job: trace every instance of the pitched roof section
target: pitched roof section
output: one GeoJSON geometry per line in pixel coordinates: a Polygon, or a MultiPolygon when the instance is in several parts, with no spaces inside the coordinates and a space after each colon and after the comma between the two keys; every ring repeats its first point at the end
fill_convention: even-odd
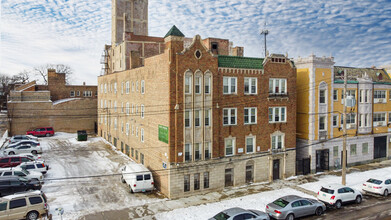
{"type": "Polygon", "coordinates": [[[164,37],[165,38],[169,36],[175,36],[184,37],[185,35],[174,25],[168,32],[164,37]]]}
{"type": "Polygon", "coordinates": [[[343,83],[343,72],[346,68],[348,75],[353,77],[362,78],[366,75],[370,78],[371,78],[373,82],[380,83],[391,83],[391,79],[387,72],[383,69],[371,68],[357,68],[349,67],[335,66],[334,69],[334,74],[336,83],[339,83],[336,81],[342,81],[343,83]]]}
{"type": "Polygon", "coordinates": [[[262,58],[242,57],[235,56],[231,56],[219,55],[218,58],[218,66],[221,67],[231,68],[250,69],[263,69],[263,63],[264,59],[262,58]]]}

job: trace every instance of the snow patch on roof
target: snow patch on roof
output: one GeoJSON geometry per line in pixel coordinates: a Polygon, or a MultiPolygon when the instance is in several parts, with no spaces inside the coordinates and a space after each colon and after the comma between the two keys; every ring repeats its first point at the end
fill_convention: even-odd
{"type": "Polygon", "coordinates": [[[54,101],[53,104],[54,105],[55,105],[71,101],[76,100],[82,99],[80,98],[66,98],[68,99],[63,99],[54,101]]]}

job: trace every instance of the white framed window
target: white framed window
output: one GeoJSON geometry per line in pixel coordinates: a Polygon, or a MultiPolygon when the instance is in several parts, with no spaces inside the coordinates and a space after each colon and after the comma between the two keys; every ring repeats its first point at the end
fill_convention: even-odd
{"type": "Polygon", "coordinates": [[[223,77],[223,94],[236,94],[237,92],[237,77],[223,77]]]}
{"type": "Polygon", "coordinates": [[[319,91],[319,103],[322,104],[326,104],[326,90],[322,89],[320,90],[319,91]]]}
{"type": "Polygon", "coordinates": [[[117,118],[114,118],[114,129],[117,130],[117,118]]]}
{"type": "Polygon", "coordinates": [[[114,92],[116,95],[117,91],[117,83],[115,81],[114,86],[114,92]]]}
{"type": "Polygon", "coordinates": [[[141,94],[145,94],[145,81],[143,80],[141,80],[141,94]]]}
{"type": "Polygon", "coordinates": [[[191,111],[189,110],[185,110],[185,127],[187,128],[191,127],[191,111]]]}
{"type": "Polygon", "coordinates": [[[333,91],[333,101],[338,101],[338,91],[339,90],[335,89],[333,91]]]}
{"type": "Polygon", "coordinates": [[[270,107],[269,110],[269,123],[275,123],[282,122],[286,122],[286,107],[270,107]]]}
{"type": "Polygon", "coordinates": [[[374,126],[385,126],[386,124],[386,113],[375,113],[374,112],[373,117],[374,126]]]}
{"type": "Polygon", "coordinates": [[[117,112],[117,101],[114,101],[114,112],[117,112]]]}
{"type": "Polygon", "coordinates": [[[101,87],[101,93],[104,93],[104,87],[102,83],[100,87],[101,87]]]}
{"type": "Polygon", "coordinates": [[[135,135],[135,127],[136,126],[132,125],[132,135],[135,135]]]}
{"type": "Polygon", "coordinates": [[[285,135],[284,133],[279,132],[275,132],[275,133],[271,135],[271,146],[272,150],[280,149],[284,149],[285,135]]]}
{"type": "Polygon", "coordinates": [[[204,150],[205,160],[210,159],[212,157],[211,146],[211,142],[204,142],[204,150]]]}
{"type": "Polygon", "coordinates": [[[237,123],[237,109],[235,108],[224,108],[223,111],[223,125],[236,125],[237,123]]]}
{"type": "Polygon", "coordinates": [[[201,126],[201,121],[202,123],[201,119],[202,115],[201,114],[201,110],[194,110],[194,117],[195,121],[194,122],[194,126],[197,127],[201,126]]]}
{"type": "Polygon", "coordinates": [[[80,91],[77,91],[76,94],[76,96],[80,96],[80,91]]]}
{"type": "Polygon", "coordinates": [[[104,107],[107,108],[107,100],[104,100],[104,107]]]}
{"type": "Polygon", "coordinates": [[[386,97],[386,91],[384,90],[375,90],[374,93],[374,99],[385,99],[386,97]]]}
{"type": "Polygon", "coordinates": [[[326,117],[324,116],[320,116],[319,119],[319,130],[322,131],[326,130],[326,117]]]}
{"type": "Polygon", "coordinates": [[[129,123],[126,123],[126,134],[128,137],[129,133],[129,123]]]}
{"type": "Polygon", "coordinates": [[[124,92],[124,82],[122,82],[121,85],[121,94],[125,93],[124,92]]]}
{"type": "Polygon", "coordinates": [[[338,115],[333,115],[333,127],[338,127],[338,115]]]}
{"type": "Polygon", "coordinates": [[[132,82],[132,92],[136,91],[135,90],[135,84],[136,83],[132,82]]]}
{"type": "Polygon", "coordinates": [[[125,88],[126,94],[128,94],[130,93],[130,82],[128,81],[126,81],[126,90],[125,88]]]}
{"type": "Polygon", "coordinates": [[[128,101],[126,104],[126,115],[129,115],[130,113],[130,105],[128,101]]]}
{"type": "Polygon", "coordinates": [[[144,130],[142,127],[140,130],[140,138],[141,142],[144,142],[144,130]]]}
{"type": "Polygon", "coordinates": [[[256,107],[252,107],[250,108],[244,108],[244,124],[256,124],[257,122],[257,109],[256,107]]]}
{"type": "Polygon", "coordinates": [[[370,114],[359,114],[359,127],[367,127],[371,126],[368,124],[370,124],[369,121],[370,119],[369,118],[370,114]]]}
{"type": "Polygon", "coordinates": [[[104,93],[107,93],[107,84],[105,82],[104,87],[104,93]]]}
{"type": "Polygon", "coordinates": [[[134,104],[132,104],[132,106],[131,113],[134,114],[134,104]]]}
{"type": "Polygon", "coordinates": [[[281,79],[277,78],[270,78],[269,81],[269,94],[287,94],[287,80],[282,78],[281,79]]]}
{"type": "Polygon", "coordinates": [[[235,154],[235,146],[236,138],[225,138],[225,156],[231,156],[235,154]]]}
{"type": "Polygon", "coordinates": [[[245,77],[244,80],[244,94],[257,94],[257,78],[255,77],[245,77]]]}
{"type": "Polygon", "coordinates": [[[194,160],[200,160],[202,159],[202,155],[201,144],[199,143],[194,143],[194,160]]]}
{"type": "Polygon", "coordinates": [[[75,91],[70,91],[70,97],[75,97],[75,91]]]}
{"type": "Polygon", "coordinates": [[[195,78],[195,94],[201,94],[202,92],[202,76],[200,76],[196,75],[195,78]]]}
{"type": "Polygon", "coordinates": [[[144,118],[144,114],[145,108],[143,104],[142,104],[140,108],[141,108],[141,118],[144,118]]]}
{"type": "Polygon", "coordinates": [[[92,91],[83,91],[83,96],[86,97],[92,97],[92,91]]]}
{"type": "Polygon", "coordinates": [[[140,136],[138,135],[139,131],[137,126],[135,130],[136,136],[136,137],[140,136]]]}
{"type": "Polygon", "coordinates": [[[107,115],[105,115],[105,125],[107,125],[107,115]]]}
{"type": "Polygon", "coordinates": [[[139,90],[139,83],[140,82],[136,81],[136,92],[140,91],[139,90]]]}
{"type": "Polygon", "coordinates": [[[135,108],[135,112],[137,116],[138,114],[138,105],[136,103],[135,108]]]}
{"type": "Polygon", "coordinates": [[[255,141],[256,143],[255,139],[256,140],[255,136],[246,136],[246,153],[254,153],[256,144],[255,141]]]}
{"type": "Polygon", "coordinates": [[[121,102],[121,113],[124,113],[124,104],[125,103],[121,102]]]}
{"type": "Polygon", "coordinates": [[[188,74],[186,74],[185,77],[185,94],[191,94],[192,80],[192,75],[188,74]]]}
{"type": "Polygon", "coordinates": [[[101,102],[101,109],[105,108],[104,107],[104,105],[102,104],[104,104],[102,99],[101,102]]]}
{"type": "Polygon", "coordinates": [[[184,158],[185,162],[193,160],[192,159],[192,148],[190,143],[186,143],[184,147],[185,148],[184,150],[185,154],[184,152],[184,158]]]}
{"type": "MultiPolygon", "coordinates": [[[[346,121],[347,126],[349,124],[355,124],[356,122],[356,114],[354,113],[351,113],[347,114],[346,121]]],[[[343,124],[343,114],[341,114],[341,127],[343,124]]]]}
{"type": "Polygon", "coordinates": [[[210,126],[211,119],[210,121],[211,115],[211,109],[206,109],[204,115],[205,113],[204,122],[205,126],[210,126]]]}
{"type": "Polygon", "coordinates": [[[204,87],[205,89],[204,93],[206,94],[210,94],[211,90],[211,77],[209,76],[205,76],[204,79],[204,85],[205,83],[204,87]]]}
{"type": "Polygon", "coordinates": [[[124,133],[124,122],[121,122],[121,132],[124,133]]]}

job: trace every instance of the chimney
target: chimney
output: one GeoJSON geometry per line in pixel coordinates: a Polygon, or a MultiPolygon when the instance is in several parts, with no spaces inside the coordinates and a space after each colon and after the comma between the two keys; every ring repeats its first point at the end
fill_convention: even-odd
{"type": "Polygon", "coordinates": [[[83,86],[87,85],[85,84],[87,83],[83,82],[83,86]]]}

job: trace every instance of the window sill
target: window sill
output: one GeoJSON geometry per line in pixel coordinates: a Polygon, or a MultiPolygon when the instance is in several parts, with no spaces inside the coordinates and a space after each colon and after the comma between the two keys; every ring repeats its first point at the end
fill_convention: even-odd
{"type": "Polygon", "coordinates": [[[258,123],[244,123],[244,125],[256,125],[258,123]]]}
{"type": "Polygon", "coordinates": [[[234,124],[224,125],[223,123],[223,126],[228,126],[226,127],[231,126],[236,126],[238,124],[234,124]]]}
{"type": "Polygon", "coordinates": [[[281,124],[286,123],[284,124],[288,123],[286,121],[284,122],[270,122],[269,120],[269,124],[281,124]]]}
{"type": "Polygon", "coordinates": [[[244,93],[245,96],[255,96],[259,94],[256,93],[244,93]]]}

